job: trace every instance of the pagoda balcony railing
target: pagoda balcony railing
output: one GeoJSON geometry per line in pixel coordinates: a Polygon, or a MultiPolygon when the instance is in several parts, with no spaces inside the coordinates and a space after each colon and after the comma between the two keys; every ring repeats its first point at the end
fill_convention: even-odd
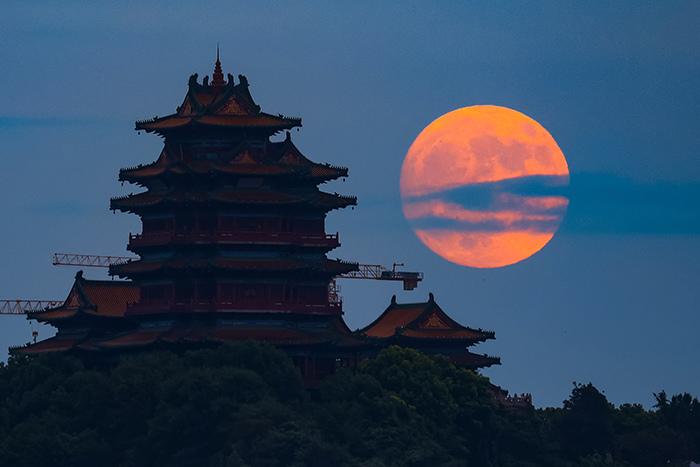
{"type": "Polygon", "coordinates": [[[155,232],[129,235],[129,246],[134,247],[140,247],[162,245],[173,243],[177,244],[200,243],[227,243],[279,245],[292,244],[306,246],[318,246],[335,248],[340,245],[338,233],[332,234],[318,234],[283,232],[266,232],[262,231],[252,232],[213,232],[194,230],[190,231],[179,231],[155,232]]]}
{"type": "Polygon", "coordinates": [[[336,314],[342,311],[342,302],[318,304],[293,304],[280,302],[258,301],[248,301],[236,302],[229,300],[203,300],[199,299],[183,300],[167,300],[161,300],[135,303],[127,305],[127,313],[132,314],[193,312],[281,312],[311,314],[336,314]]]}

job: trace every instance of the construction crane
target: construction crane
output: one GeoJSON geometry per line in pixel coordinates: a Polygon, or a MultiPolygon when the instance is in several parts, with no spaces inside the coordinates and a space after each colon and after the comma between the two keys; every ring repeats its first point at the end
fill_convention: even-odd
{"type": "Polygon", "coordinates": [[[99,255],[91,255],[68,253],[53,253],[52,265],[78,266],[93,267],[109,267],[110,265],[124,262],[138,258],[123,256],[99,255]]]}
{"type": "MultiPolygon", "coordinates": [[[[328,298],[331,303],[337,303],[341,302],[340,287],[335,280],[340,279],[366,279],[382,281],[398,281],[402,283],[404,290],[412,290],[418,287],[418,283],[423,280],[423,272],[401,271],[396,271],[397,266],[404,266],[404,263],[394,263],[390,269],[379,264],[359,264],[357,270],[342,274],[328,284],[328,298]]],[[[132,256],[83,255],[75,253],[54,253],[52,263],[56,266],[87,266],[105,268],[113,264],[139,259],[132,256]]]]}
{"type": "Polygon", "coordinates": [[[58,306],[63,303],[63,300],[30,300],[17,299],[13,300],[0,300],[0,314],[7,315],[21,315],[30,312],[40,311],[44,309],[58,306]]]}
{"type": "MultiPolygon", "coordinates": [[[[412,290],[416,288],[419,282],[423,280],[423,273],[419,272],[401,271],[397,270],[397,266],[404,266],[404,263],[394,263],[390,269],[382,265],[360,264],[358,270],[343,274],[338,277],[340,279],[368,279],[373,280],[396,281],[402,282],[404,290],[412,290]]],[[[53,265],[75,266],[108,267],[113,264],[139,259],[135,257],[117,256],[93,255],[66,253],[55,253],[53,256],[53,265]]]]}
{"type": "Polygon", "coordinates": [[[412,290],[416,288],[419,282],[423,280],[423,273],[419,272],[397,271],[397,266],[404,266],[404,263],[393,263],[391,270],[381,265],[360,264],[358,270],[343,274],[338,278],[349,279],[366,279],[379,280],[402,281],[404,290],[412,290]]]}
{"type": "MultiPolygon", "coordinates": [[[[394,263],[390,269],[381,265],[359,264],[358,270],[340,275],[329,284],[329,298],[331,302],[340,302],[340,287],[336,284],[336,279],[357,279],[395,281],[402,282],[404,290],[412,290],[416,288],[419,282],[423,280],[423,273],[397,270],[398,266],[404,266],[404,263],[394,263]]],[[[137,259],[136,257],[109,255],[92,255],[69,253],[54,253],[52,261],[53,265],[68,266],[99,267],[105,268],[111,265],[137,259]]],[[[59,306],[64,301],[60,300],[34,300],[16,299],[14,300],[0,300],[0,315],[20,315],[53,307],[59,306]]]]}

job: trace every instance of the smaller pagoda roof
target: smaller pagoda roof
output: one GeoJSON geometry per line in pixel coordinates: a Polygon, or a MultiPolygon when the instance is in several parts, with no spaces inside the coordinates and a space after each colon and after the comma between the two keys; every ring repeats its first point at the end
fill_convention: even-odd
{"type": "Polygon", "coordinates": [[[430,292],[428,302],[398,304],[394,295],[389,306],[374,322],[358,332],[371,338],[382,339],[394,339],[433,342],[456,341],[471,344],[495,338],[495,333],[463,326],[449,317],[435,301],[434,295],[430,292]]]}
{"type": "Polygon", "coordinates": [[[196,125],[209,127],[249,129],[254,128],[265,130],[270,133],[301,126],[301,119],[297,117],[286,117],[280,114],[274,115],[262,112],[251,96],[247,78],[243,75],[238,75],[239,83],[235,84],[233,76],[230,72],[225,80],[217,51],[217,58],[211,83],[206,75],[200,84],[197,74],[193,74],[188,80],[188,91],[182,103],[174,114],[135,122],[135,129],[163,134],[179,129],[196,125]]]}
{"type": "Polygon", "coordinates": [[[126,310],[127,304],[138,301],[139,295],[139,289],[137,285],[129,281],[99,280],[90,280],[83,277],[83,271],[77,271],[74,282],[64,303],[56,307],[34,312],[28,314],[28,319],[35,319],[42,322],[53,322],[72,318],[80,314],[110,318],[122,318],[126,310]]]}

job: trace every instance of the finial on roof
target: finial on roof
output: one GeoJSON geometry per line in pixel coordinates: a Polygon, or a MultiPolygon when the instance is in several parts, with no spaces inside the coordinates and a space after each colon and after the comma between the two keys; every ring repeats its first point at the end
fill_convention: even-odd
{"type": "Polygon", "coordinates": [[[391,305],[396,305],[397,303],[397,298],[395,294],[393,295],[392,296],[391,301],[391,305]]]}
{"type": "Polygon", "coordinates": [[[431,292],[429,292],[429,302],[432,303],[435,301],[434,296],[435,295],[431,292]]]}
{"type": "Polygon", "coordinates": [[[84,271],[80,270],[75,274],[75,279],[77,280],[81,280],[83,277],[83,272],[84,271]]]}
{"type": "Polygon", "coordinates": [[[285,141],[290,141],[291,139],[291,135],[289,131],[286,131],[285,134],[285,141]]]}
{"type": "Polygon", "coordinates": [[[217,55],[216,59],[214,72],[212,77],[211,86],[222,86],[225,84],[223,71],[221,66],[220,57],[219,45],[217,43],[217,55]]]}

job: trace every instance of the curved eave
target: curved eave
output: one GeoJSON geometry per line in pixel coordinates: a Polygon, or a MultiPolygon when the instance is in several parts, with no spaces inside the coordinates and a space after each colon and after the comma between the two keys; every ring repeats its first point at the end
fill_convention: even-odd
{"type": "Polygon", "coordinates": [[[501,361],[500,357],[495,357],[483,354],[476,354],[469,352],[465,355],[453,355],[448,357],[454,364],[467,368],[484,368],[496,365],[500,365],[501,361]]]}
{"type": "Polygon", "coordinates": [[[125,333],[117,337],[95,343],[98,347],[109,349],[136,347],[143,347],[158,344],[184,344],[209,343],[216,344],[231,342],[253,340],[282,346],[317,345],[331,344],[334,337],[323,334],[316,335],[301,331],[289,329],[280,329],[261,327],[244,327],[240,328],[222,327],[217,329],[205,328],[196,329],[182,328],[151,330],[136,330],[125,333]]]}
{"type": "Polygon", "coordinates": [[[147,166],[128,168],[124,168],[119,170],[118,180],[121,182],[128,182],[139,183],[144,180],[160,177],[167,172],[166,168],[153,165],[147,166]]]}
{"type": "Polygon", "coordinates": [[[404,334],[405,329],[397,330],[397,331],[394,335],[389,337],[401,342],[421,343],[450,344],[470,346],[483,342],[491,338],[482,336],[468,336],[450,335],[450,333],[441,333],[437,332],[433,333],[427,333],[408,335],[404,334]]]}
{"type": "Polygon", "coordinates": [[[311,168],[309,176],[311,178],[324,181],[328,181],[349,176],[348,175],[348,168],[344,167],[326,166],[318,165],[311,168]]]}
{"type": "Polygon", "coordinates": [[[142,208],[146,208],[162,204],[163,200],[163,196],[153,195],[143,193],[136,195],[132,195],[121,197],[117,197],[110,199],[110,210],[119,210],[123,212],[135,212],[142,208]]]}
{"type": "Polygon", "coordinates": [[[261,246],[275,248],[281,251],[302,248],[308,251],[312,250],[327,253],[339,247],[340,243],[337,237],[325,240],[319,239],[258,237],[254,238],[250,235],[245,237],[209,235],[199,236],[189,236],[169,235],[158,238],[142,240],[141,238],[132,239],[127,245],[127,250],[140,254],[151,249],[159,249],[165,246],[178,246],[197,245],[202,247],[228,245],[233,245],[241,247],[252,247],[256,248],[261,246]]]}
{"type": "Polygon", "coordinates": [[[491,331],[486,331],[464,327],[449,330],[443,329],[431,329],[406,327],[398,329],[396,334],[406,338],[417,339],[428,339],[451,340],[455,341],[468,340],[476,342],[482,342],[495,339],[495,333],[491,331]]]}
{"type": "Polygon", "coordinates": [[[82,339],[72,338],[63,338],[56,336],[44,340],[24,346],[10,348],[10,353],[17,354],[28,354],[28,355],[45,353],[62,352],[70,350],[80,343],[82,339]]]}
{"type": "Polygon", "coordinates": [[[161,195],[144,192],[138,194],[112,198],[110,202],[110,209],[126,212],[137,212],[141,209],[170,204],[195,203],[218,203],[244,205],[284,205],[305,204],[324,209],[335,209],[357,205],[357,198],[353,196],[346,196],[321,192],[311,196],[304,197],[282,193],[255,192],[207,193],[186,193],[176,198],[171,195],[161,195]]]}
{"type": "Polygon", "coordinates": [[[50,323],[54,321],[63,321],[75,317],[78,313],[78,308],[67,308],[63,306],[59,307],[27,313],[27,319],[33,319],[42,322],[50,323]]]}
{"type": "Polygon", "coordinates": [[[459,337],[433,336],[424,336],[420,337],[414,336],[404,336],[398,331],[390,336],[374,336],[365,334],[360,331],[361,335],[374,342],[385,342],[394,343],[398,345],[415,346],[436,344],[441,345],[445,344],[465,346],[466,347],[478,344],[487,340],[481,338],[459,337]]]}
{"type": "Polygon", "coordinates": [[[316,206],[328,209],[338,209],[357,205],[357,198],[353,196],[333,195],[328,195],[330,197],[317,203],[310,203],[316,206]],[[334,197],[331,200],[330,196],[334,197]]]}
{"type": "Polygon", "coordinates": [[[174,114],[159,118],[135,122],[135,130],[159,133],[164,133],[196,125],[218,128],[243,129],[259,129],[275,132],[303,126],[301,118],[292,117],[276,116],[261,112],[255,115],[213,115],[181,116],[174,114]]]}
{"type": "Polygon", "coordinates": [[[216,174],[242,176],[296,177],[314,180],[320,183],[348,176],[348,169],[344,167],[338,167],[316,164],[310,167],[298,167],[285,165],[265,164],[215,164],[200,170],[194,169],[188,170],[184,168],[172,168],[151,164],[138,167],[120,169],[118,178],[120,182],[126,182],[144,184],[149,180],[157,179],[166,176],[184,176],[216,174]]]}
{"type": "Polygon", "coordinates": [[[338,275],[357,270],[359,264],[328,260],[320,264],[310,264],[299,261],[289,261],[279,260],[269,261],[208,259],[210,260],[189,260],[149,261],[137,260],[109,266],[109,274],[124,277],[130,277],[134,275],[149,274],[154,272],[211,269],[215,269],[236,272],[306,272],[338,275]]]}

